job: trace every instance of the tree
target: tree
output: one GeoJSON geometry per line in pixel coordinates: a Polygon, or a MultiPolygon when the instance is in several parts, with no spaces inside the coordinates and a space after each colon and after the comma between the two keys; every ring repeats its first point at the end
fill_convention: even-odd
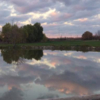
{"type": "Polygon", "coordinates": [[[82,39],[85,40],[91,40],[93,38],[93,34],[91,32],[87,31],[82,35],[82,39]]]}
{"type": "Polygon", "coordinates": [[[26,38],[27,42],[31,43],[36,42],[40,42],[42,40],[43,36],[43,28],[40,23],[36,23],[33,25],[29,24],[22,27],[25,34],[27,34],[27,40],[26,38]]]}
{"type": "Polygon", "coordinates": [[[2,42],[2,35],[0,35],[0,42],[2,42]]]}
{"type": "Polygon", "coordinates": [[[100,30],[98,30],[96,34],[98,35],[96,36],[100,36],[100,30]]]}
{"type": "Polygon", "coordinates": [[[34,26],[35,26],[37,30],[37,35],[36,33],[37,40],[35,41],[40,42],[43,38],[43,28],[40,23],[35,23],[34,26]]]}
{"type": "Polygon", "coordinates": [[[33,25],[27,25],[23,26],[24,35],[25,33],[26,35],[26,41],[30,43],[35,42],[37,38],[36,36],[37,30],[33,25]]]}
{"type": "Polygon", "coordinates": [[[8,42],[9,40],[9,32],[11,31],[12,27],[10,23],[6,23],[2,28],[2,34],[1,34],[3,38],[3,40],[4,42],[8,42]]]}
{"type": "Polygon", "coordinates": [[[3,26],[2,31],[3,41],[9,43],[13,43],[13,44],[25,42],[25,40],[24,37],[25,39],[24,34],[22,28],[19,28],[16,24],[12,25],[9,23],[7,23],[7,24],[3,26]]]}
{"type": "Polygon", "coordinates": [[[2,32],[4,35],[11,31],[12,26],[11,25],[10,23],[6,23],[2,28],[2,32]]]}
{"type": "Polygon", "coordinates": [[[48,39],[45,34],[43,34],[43,38],[42,38],[41,42],[45,42],[49,40],[48,39]]]}
{"type": "Polygon", "coordinates": [[[2,37],[4,38],[2,38],[4,42],[9,43],[14,43],[12,44],[21,43],[27,42],[28,43],[39,42],[45,38],[46,40],[46,37],[43,33],[43,28],[40,23],[35,23],[34,25],[28,24],[29,25],[24,25],[24,26],[19,28],[16,24],[12,25],[9,23],[8,23],[4,25],[2,29],[2,37]]]}
{"type": "Polygon", "coordinates": [[[99,39],[100,41],[100,30],[98,30],[95,35],[94,37],[95,39],[99,39]]]}

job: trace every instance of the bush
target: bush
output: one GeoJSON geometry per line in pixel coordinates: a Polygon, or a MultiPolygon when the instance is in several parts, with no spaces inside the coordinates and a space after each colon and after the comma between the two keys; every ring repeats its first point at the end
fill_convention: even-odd
{"type": "Polygon", "coordinates": [[[82,39],[85,40],[89,40],[93,39],[93,34],[91,32],[87,31],[82,35],[82,39]]]}

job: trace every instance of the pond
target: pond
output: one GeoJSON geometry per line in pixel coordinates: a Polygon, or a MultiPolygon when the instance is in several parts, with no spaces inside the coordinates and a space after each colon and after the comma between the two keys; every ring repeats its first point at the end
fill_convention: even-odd
{"type": "Polygon", "coordinates": [[[98,52],[92,52],[72,51],[68,51],[64,50],[64,51],[57,50],[51,51],[53,50],[35,50],[9,49],[3,49],[1,50],[0,51],[0,100],[34,100],[38,99],[57,98],[65,98],[69,97],[80,96],[96,94],[100,94],[100,53],[98,52]]]}

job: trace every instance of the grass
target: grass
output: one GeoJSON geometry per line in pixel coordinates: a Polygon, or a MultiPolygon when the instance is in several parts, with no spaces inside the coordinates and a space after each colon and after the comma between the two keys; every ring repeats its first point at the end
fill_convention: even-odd
{"type": "Polygon", "coordinates": [[[97,47],[95,46],[100,46],[100,41],[90,40],[90,41],[76,40],[70,41],[72,40],[67,40],[69,41],[52,41],[41,43],[37,43],[23,44],[18,44],[21,45],[25,46],[23,45],[28,46],[26,45],[31,46],[83,46],[84,45],[93,46],[97,47]]]}
{"type": "MultiPolygon", "coordinates": [[[[44,42],[40,43],[29,43],[21,44],[17,44],[17,46],[82,46],[86,45],[89,46],[100,47],[100,41],[92,40],[85,41],[81,40],[69,40],[65,41],[52,41],[46,42],[42,43],[44,42]]],[[[14,45],[12,44],[0,44],[0,47],[11,47],[14,45]]]]}

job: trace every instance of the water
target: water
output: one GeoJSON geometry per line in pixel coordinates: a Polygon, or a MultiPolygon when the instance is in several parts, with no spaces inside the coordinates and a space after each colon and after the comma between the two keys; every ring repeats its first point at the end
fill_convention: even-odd
{"type": "Polygon", "coordinates": [[[17,50],[11,49],[13,50],[7,49],[2,49],[0,52],[0,100],[33,100],[38,99],[57,98],[64,98],[76,96],[80,96],[96,94],[100,94],[100,53],[98,52],[84,52],[86,53],[79,51],[80,52],[74,51],[64,51],[38,50],[17,50]]]}

